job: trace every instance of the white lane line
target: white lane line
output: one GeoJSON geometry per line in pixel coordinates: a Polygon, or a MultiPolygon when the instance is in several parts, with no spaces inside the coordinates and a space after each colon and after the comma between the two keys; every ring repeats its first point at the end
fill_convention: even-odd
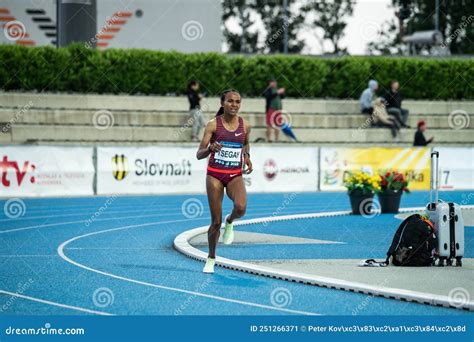
{"type": "MultiPolygon", "coordinates": [[[[58,247],[57,251],[60,257],[69,263],[89,271],[113,278],[137,284],[165,290],[187,294],[211,299],[254,307],[295,314],[310,315],[320,315],[316,313],[282,308],[271,306],[224,297],[211,295],[209,294],[172,287],[150,283],[113,274],[95,269],[82,264],[75,261],[66,256],[64,252],[65,247],[72,242],[83,238],[109,232],[118,231],[136,227],[150,225],[149,224],[141,225],[127,226],[89,233],[74,237],[64,242],[58,247]]],[[[170,222],[176,222],[175,220],[170,222]]]]}
{"type": "MultiPolygon", "coordinates": [[[[0,231],[0,234],[2,234],[14,232],[34,229],[66,225],[81,223],[87,222],[87,220],[80,220],[78,221],[72,221],[59,223],[55,223],[40,225],[29,226],[20,228],[11,229],[0,231]]],[[[132,218],[133,219],[140,219],[146,217],[155,217],[161,215],[145,215],[141,216],[118,217],[102,219],[97,219],[93,222],[100,221],[111,221],[115,220],[115,221],[132,218]]],[[[181,220],[165,221],[167,222],[178,222],[191,221],[196,219],[191,219],[186,219],[181,220]]],[[[164,222],[162,221],[158,221],[156,222],[152,222],[151,224],[155,223],[164,222]]]]}
{"type": "MultiPolygon", "coordinates": [[[[92,247],[69,247],[64,249],[69,250],[124,250],[122,251],[129,250],[137,250],[141,251],[148,250],[167,250],[170,249],[165,247],[159,248],[142,248],[138,247],[134,248],[128,248],[116,247],[118,248],[110,247],[101,248],[99,247],[96,248],[92,247]]],[[[57,256],[56,253],[55,256],[57,256]]]]}
{"type": "MultiPolygon", "coordinates": [[[[88,220],[78,220],[76,221],[72,221],[44,224],[15,228],[3,230],[0,230],[0,234],[29,230],[41,228],[45,228],[66,225],[82,223],[86,223],[88,220]]],[[[123,217],[118,216],[111,218],[99,218],[94,220],[94,222],[101,221],[116,221],[124,219],[138,219],[150,217],[159,217],[164,215],[159,214],[154,215],[126,216],[123,217]]],[[[253,216],[261,211],[252,210],[251,214],[245,216],[253,216]]],[[[195,219],[189,218],[184,221],[191,221],[195,219]]],[[[182,214],[173,214],[177,216],[182,216],[182,214]]],[[[262,212],[268,213],[268,209],[262,212]]],[[[210,216],[204,216],[206,217],[210,220],[210,216]]],[[[297,213],[301,211],[291,211],[297,213]]]]}
{"type": "MultiPolygon", "coordinates": [[[[78,214],[78,213],[71,214],[53,215],[32,216],[28,216],[16,218],[0,219],[0,222],[5,222],[7,223],[12,222],[29,221],[27,220],[41,219],[45,218],[52,219],[67,217],[81,216],[89,218],[93,216],[98,212],[99,212],[100,208],[95,208],[95,210],[85,213],[78,214]]],[[[109,215],[129,213],[137,213],[158,212],[181,211],[180,205],[169,208],[159,208],[149,209],[131,210],[111,211],[105,210],[99,215],[109,215]]],[[[173,213],[167,213],[165,214],[159,214],[147,215],[150,216],[173,216],[177,214],[173,213]]],[[[263,212],[267,213],[269,210],[267,205],[260,210],[251,210],[254,212],[263,212]]],[[[309,208],[313,209],[314,205],[300,205],[296,208],[309,208]]],[[[252,209],[259,207],[253,205],[252,209]]],[[[230,205],[227,209],[231,209],[230,205]]],[[[130,217],[137,217],[136,216],[127,216],[130,217]]]]}
{"type": "MultiPolygon", "coordinates": [[[[109,210],[107,208],[107,213],[117,214],[127,212],[154,211],[160,210],[165,211],[172,209],[180,208],[180,204],[176,205],[165,205],[154,203],[150,203],[149,205],[145,204],[141,206],[147,209],[135,209],[141,205],[139,205],[116,207],[111,205],[109,210]],[[133,210],[123,210],[128,208],[133,208],[133,210]]],[[[72,216],[79,212],[87,212],[92,214],[104,206],[99,204],[88,208],[79,207],[73,210],[63,210],[59,209],[45,210],[35,210],[27,209],[27,213],[32,214],[53,214],[57,213],[62,214],[54,217],[68,216],[72,216]]],[[[27,217],[10,218],[0,219],[0,222],[7,221],[11,221],[26,220],[32,218],[40,218],[40,216],[33,216],[27,217]]],[[[252,208],[262,208],[268,210],[268,204],[256,204],[252,203],[252,208]]],[[[314,204],[306,204],[302,203],[299,206],[296,202],[297,208],[314,208],[314,204]]],[[[231,209],[232,205],[224,202],[224,209],[231,209]]],[[[207,199],[205,198],[200,202],[207,203],[207,199]]]]}
{"type": "Polygon", "coordinates": [[[83,312],[94,314],[101,315],[113,316],[114,314],[109,313],[100,311],[92,310],[84,308],[50,301],[38,298],[28,296],[17,293],[7,291],[3,290],[0,290],[0,294],[3,294],[24,299],[45,304],[59,307],[73,310],[83,312]]]}
{"type": "Polygon", "coordinates": [[[48,254],[44,254],[28,255],[23,255],[19,254],[21,255],[0,255],[0,258],[7,258],[24,257],[55,257],[58,255],[54,254],[52,255],[48,254]]]}

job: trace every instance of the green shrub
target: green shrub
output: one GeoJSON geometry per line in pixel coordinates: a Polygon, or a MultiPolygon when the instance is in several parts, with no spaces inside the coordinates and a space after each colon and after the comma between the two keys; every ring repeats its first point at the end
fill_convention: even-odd
{"type": "Polygon", "coordinates": [[[88,48],[80,44],[74,44],[67,48],[37,47],[33,48],[10,45],[0,46],[0,89],[7,90],[79,92],[83,93],[170,94],[183,94],[191,78],[202,82],[202,89],[210,95],[216,95],[228,88],[237,88],[244,96],[261,97],[271,77],[277,77],[280,87],[286,87],[288,97],[305,98],[323,97],[328,98],[357,99],[371,78],[379,81],[382,94],[392,79],[399,79],[404,97],[416,99],[474,99],[474,59],[445,59],[362,57],[323,58],[306,56],[288,56],[280,55],[230,56],[218,53],[199,53],[187,54],[174,51],[167,52],[136,49],[110,49],[103,51],[88,48]]]}

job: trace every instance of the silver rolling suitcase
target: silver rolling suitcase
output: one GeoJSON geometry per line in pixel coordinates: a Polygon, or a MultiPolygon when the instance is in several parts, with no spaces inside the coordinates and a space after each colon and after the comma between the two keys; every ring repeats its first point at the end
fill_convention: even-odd
{"type": "Polygon", "coordinates": [[[444,266],[445,261],[447,265],[452,265],[454,259],[456,259],[456,266],[462,266],[462,258],[464,255],[464,226],[461,208],[458,204],[450,202],[448,203],[438,199],[439,178],[438,167],[439,152],[433,151],[431,155],[430,198],[430,202],[427,206],[426,213],[434,224],[437,238],[437,252],[439,259],[438,266],[444,266]],[[435,199],[433,203],[433,192],[435,192],[435,199]]]}

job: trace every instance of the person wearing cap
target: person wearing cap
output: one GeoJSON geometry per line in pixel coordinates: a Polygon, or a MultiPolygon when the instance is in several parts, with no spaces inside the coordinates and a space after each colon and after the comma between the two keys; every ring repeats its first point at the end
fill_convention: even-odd
{"type": "Polygon", "coordinates": [[[285,88],[277,88],[277,80],[273,78],[269,81],[269,85],[264,92],[264,96],[266,100],[266,138],[267,142],[271,142],[271,132],[274,131],[275,141],[276,143],[279,138],[279,127],[281,124],[281,118],[282,104],[281,100],[285,94],[285,88]]]}
{"type": "Polygon", "coordinates": [[[363,91],[359,100],[361,113],[372,115],[374,110],[373,103],[373,102],[376,98],[376,92],[378,88],[378,82],[375,80],[370,80],[368,84],[368,88],[363,91]]]}
{"type": "Polygon", "coordinates": [[[433,142],[434,138],[432,136],[430,139],[426,140],[424,133],[426,130],[426,124],[424,120],[420,120],[417,125],[417,130],[415,134],[414,141],[414,146],[426,146],[430,143],[433,142]]]}

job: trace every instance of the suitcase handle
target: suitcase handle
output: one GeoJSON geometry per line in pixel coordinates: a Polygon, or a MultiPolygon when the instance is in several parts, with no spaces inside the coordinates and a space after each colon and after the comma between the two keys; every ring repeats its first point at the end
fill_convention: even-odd
{"type": "Polygon", "coordinates": [[[436,207],[436,203],[438,202],[438,197],[439,179],[438,168],[439,152],[437,151],[432,151],[431,154],[431,162],[430,183],[430,208],[433,209],[436,207]],[[435,191],[435,200],[433,203],[433,191],[435,191]],[[436,182],[434,179],[436,176],[436,182]]]}

